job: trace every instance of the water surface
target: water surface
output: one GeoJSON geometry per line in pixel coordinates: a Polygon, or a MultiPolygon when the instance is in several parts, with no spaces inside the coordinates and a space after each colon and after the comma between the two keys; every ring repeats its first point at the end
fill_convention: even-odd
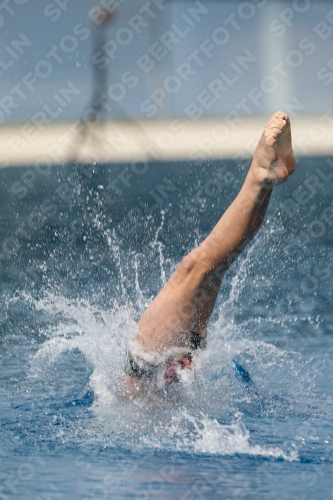
{"type": "Polygon", "coordinates": [[[333,219],[331,167],[325,158],[300,158],[297,172],[288,184],[275,189],[264,227],[226,276],[209,329],[208,348],[196,356],[193,370],[184,372],[181,384],[173,384],[161,399],[146,397],[134,402],[121,400],[120,393],[125,351],[141,314],[184,255],[203,239],[235,196],[244,177],[247,163],[221,162],[120,165],[67,166],[1,170],[0,254],[1,328],[0,406],[1,434],[0,498],[44,499],[49,498],[137,498],[204,499],[208,498],[323,499],[333,498],[332,343],[332,231],[333,219]],[[252,377],[250,383],[235,367],[240,366],[252,377]],[[133,175],[127,185],[122,181],[129,172],[133,175]]]}

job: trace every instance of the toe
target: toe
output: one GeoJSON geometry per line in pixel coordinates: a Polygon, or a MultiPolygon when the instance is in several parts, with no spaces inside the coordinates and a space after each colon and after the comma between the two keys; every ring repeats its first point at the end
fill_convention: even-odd
{"type": "Polygon", "coordinates": [[[275,138],[281,133],[282,127],[276,126],[271,126],[265,130],[265,137],[269,138],[270,137],[275,137],[275,138]]]}
{"type": "Polygon", "coordinates": [[[276,116],[279,118],[286,119],[284,120],[289,120],[289,117],[287,113],[282,111],[278,111],[275,115],[276,116]]]}
{"type": "Polygon", "coordinates": [[[276,122],[272,123],[266,128],[265,132],[270,133],[276,133],[277,135],[281,133],[284,128],[286,124],[286,122],[282,120],[278,119],[280,120],[276,120],[276,122]]]}
{"type": "Polygon", "coordinates": [[[268,120],[267,125],[279,123],[283,123],[283,125],[284,125],[289,122],[289,117],[287,113],[280,111],[277,112],[271,116],[272,117],[268,120]]]}

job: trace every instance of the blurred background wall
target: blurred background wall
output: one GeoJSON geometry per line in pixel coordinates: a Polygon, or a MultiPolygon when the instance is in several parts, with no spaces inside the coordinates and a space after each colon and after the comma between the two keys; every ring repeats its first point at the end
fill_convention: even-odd
{"type": "Polygon", "coordinates": [[[0,14],[1,38],[0,61],[2,102],[1,107],[1,122],[6,123],[25,120],[38,111],[45,103],[55,108],[54,94],[71,82],[80,92],[58,115],[57,119],[72,119],[78,117],[90,106],[98,81],[104,81],[107,98],[101,103],[108,117],[149,117],[215,115],[224,114],[237,106],[241,114],[270,114],[296,95],[308,114],[324,111],[333,98],[333,4],[326,1],[197,1],[175,0],[154,1],[136,0],[95,2],[89,0],[33,1],[12,1],[2,2],[0,14]],[[37,80],[30,86],[21,80],[30,72],[37,80]],[[104,10],[114,15],[103,24],[104,10]],[[2,98],[10,94],[14,101],[13,106],[2,98]],[[256,86],[259,90],[247,96],[256,86]]]}
{"type": "MultiPolygon", "coordinates": [[[[298,117],[328,113],[333,104],[333,4],[329,1],[304,0],[282,1],[273,0],[230,1],[208,0],[79,0],[3,0],[0,5],[0,121],[3,132],[7,126],[19,123],[26,125],[20,139],[30,142],[47,127],[63,122],[80,120],[89,125],[107,121],[124,120],[128,123],[155,119],[179,119],[193,124],[206,119],[211,120],[265,117],[281,108],[298,117]]],[[[0,155],[7,157],[22,149],[17,141],[10,141],[11,133],[0,142],[0,155]]]]}

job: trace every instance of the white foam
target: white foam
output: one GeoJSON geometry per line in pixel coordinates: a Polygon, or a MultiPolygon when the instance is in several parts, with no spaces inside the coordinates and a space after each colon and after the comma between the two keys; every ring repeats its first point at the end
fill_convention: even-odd
{"type": "Polygon", "coordinates": [[[240,415],[229,425],[221,424],[215,419],[210,419],[204,416],[200,419],[195,419],[187,415],[185,417],[192,422],[196,429],[198,435],[193,444],[195,452],[223,455],[238,454],[246,454],[254,456],[260,456],[278,458],[282,458],[289,461],[297,460],[298,456],[296,448],[288,453],[277,447],[267,447],[254,444],[250,445],[250,433],[241,419],[240,415]]]}

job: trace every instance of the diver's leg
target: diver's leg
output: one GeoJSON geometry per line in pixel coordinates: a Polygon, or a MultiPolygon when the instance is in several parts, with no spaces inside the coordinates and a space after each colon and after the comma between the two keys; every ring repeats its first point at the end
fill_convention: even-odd
{"type": "Polygon", "coordinates": [[[251,228],[250,235],[250,239],[252,239],[260,228],[264,220],[265,215],[268,207],[272,192],[273,187],[272,189],[268,190],[264,196],[260,204],[256,215],[251,228]]]}
{"type": "Polygon", "coordinates": [[[218,222],[210,234],[199,246],[183,259],[180,265],[143,315],[139,323],[139,331],[136,344],[143,353],[149,354],[157,360],[163,361],[175,349],[187,351],[190,347],[190,330],[204,335],[209,318],[215,303],[222,277],[232,262],[242,250],[262,222],[269,200],[272,187],[285,181],[294,170],[295,162],[292,150],[289,118],[284,112],[277,112],[269,119],[258,145],[249,171],[239,194],[218,222]]]}
{"type": "MultiPolygon", "coordinates": [[[[198,312],[196,321],[193,327],[193,331],[205,335],[206,333],[206,327],[209,319],[213,311],[222,280],[226,269],[222,268],[217,271],[209,273],[206,280],[201,285],[197,295],[202,297],[198,305],[198,312]]],[[[262,224],[268,207],[272,191],[270,188],[265,194],[259,206],[248,235],[248,241],[253,239],[253,238],[258,231],[262,224]]]]}

